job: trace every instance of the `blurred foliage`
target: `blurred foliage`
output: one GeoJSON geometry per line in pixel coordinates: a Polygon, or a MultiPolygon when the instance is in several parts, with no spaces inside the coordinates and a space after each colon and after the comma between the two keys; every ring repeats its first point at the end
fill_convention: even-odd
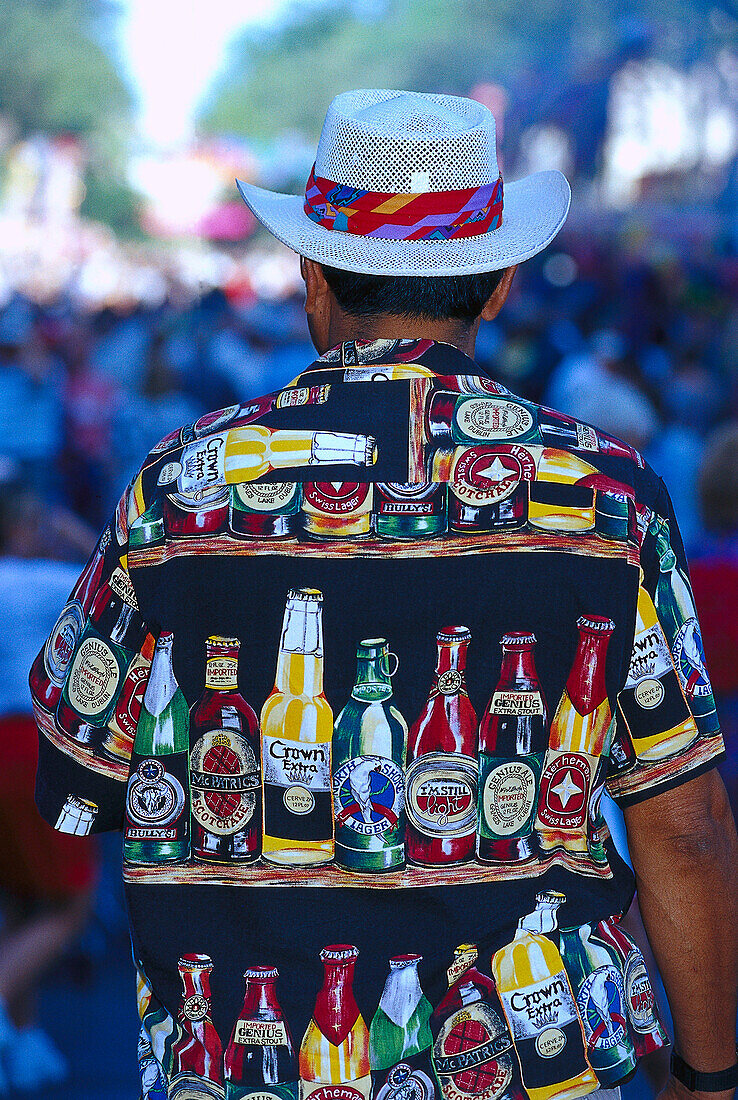
{"type": "Polygon", "coordinates": [[[233,47],[227,71],[215,86],[200,122],[206,130],[235,133],[259,140],[293,128],[313,137],[319,132],[329,100],[344,89],[370,86],[465,94],[479,81],[497,81],[512,91],[525,88],[538,117],[554,110],[550,91],[571,83],[573,77],[588,80],[588,67],[608,65],[644,50],[682,64],[735,38],[738,22],[726,3],[710,5],[704,0],[614,0],[527,0],[524,6],[517,0],[327,0],[308,8],[294,3],[292,13],[269,32],[247,31],[233,47]]]}
{"type": "Polygon", "coordinates": [[[125,112],[130,107],[130,93],[104,43],[115,9],[107,0],[0,0],[0,39],[2,51],[0,66],[0,109],[15,125],[23,136],[38,130],[52,134],[62,132],[86,135],[101,129],[125,112]]]}

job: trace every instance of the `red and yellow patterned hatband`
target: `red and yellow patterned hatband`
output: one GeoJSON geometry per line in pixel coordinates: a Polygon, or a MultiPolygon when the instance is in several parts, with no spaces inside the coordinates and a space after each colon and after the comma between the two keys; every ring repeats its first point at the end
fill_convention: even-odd
{"type": "Polygon", "coordinates": [[[316,176],[314,164],[306,188],[304,210],[309,218],[324,228],[377,239],[412,241],[417,240],[443,240],[478,236],[495,230],[502,224],[503,204],[503,183],[501,174],[496,182],[466,189],[437,192],[398,194],[377,192],[350,187],[316,176]]]}

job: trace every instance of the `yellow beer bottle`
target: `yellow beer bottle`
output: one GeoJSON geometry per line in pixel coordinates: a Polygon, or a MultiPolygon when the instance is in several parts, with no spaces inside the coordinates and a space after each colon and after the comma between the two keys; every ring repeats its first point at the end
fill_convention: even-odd
{"type": "Polygon", "coordinates": [[[605,677],[606,652],[615,624],[611,619],[597,616],[582,616],[577,621],[580,637],[572,668],[552,722],[549,741],[542,772],[535,829],[543,852],[559,848],[587,856],[588,811],[593,782],[605,744],[612,717],[605,677]]]}
{"type": "Polygon", "coordinates": [[[596,468],[577,455],[562,449],[532,445],[527,448],[534,457],[536,465],[536,480],[529,483],[529,498],[528,521],[531,527],[553,532],[570,533],[584,533],[593,529],[595,525],[595,490],[585,482],[592,475],[598,474],[596,468]]]}
{"type": "Polygon", "coordinates": [[[372,1086],[369,1053],[369,1032],[356,1004],[352,987],[354,968],[359,952],[355,946],[338,944],[327,947],[319,954],[325,970],[323,984],[318,994],[312,1018],[304,1035],[299,1054],[300,1100],[369,1100],[372,1086]]]}
{"type": "Polygon", "coordinates": [[[690,745],[698,736],[697,726],[684,696],[672,655],[650,594],[642,585],[639,589],[636,628],[627,682],[618,697],[618,706],[629,732],[637,757],[644,761],[657,761],[673,755],[690,745]]]}
{"type": "Polygon", "coordinates": [[[575,999],[559,950],[545,934],[557,930],[556,910],[566,900],[565,895],[553,891],[536,895],[536,910],[520,921],[514,940],[496,952],[492,959],[492,970],[520,1063],[524,1087],[531,1100],[568,1100],[588,1094],[598,1088],[598,1080],[586,1057],[584,1034],[575,999]]]}
{"type": "Polygon", "coordinates": [[[274,686],[261,711],[263,791],[263,858],[271,862],[286,865],[314,865],[329,862],[334,856],[334,827],[331,791],[331,741],[333,733],[333,713],[323,693],[323,668],[322,593],[314,589],[302,588],[288,592],[274,686]]]}

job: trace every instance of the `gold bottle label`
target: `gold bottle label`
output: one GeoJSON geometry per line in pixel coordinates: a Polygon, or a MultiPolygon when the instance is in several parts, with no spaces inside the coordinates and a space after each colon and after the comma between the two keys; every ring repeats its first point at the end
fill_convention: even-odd
{"type": "Polygon", "coordinates": [[[238,683],[238,657],[223,656],[209,658],[206,667],[206,688],[219,690],[228,689],[237,689],[238,683]]]}

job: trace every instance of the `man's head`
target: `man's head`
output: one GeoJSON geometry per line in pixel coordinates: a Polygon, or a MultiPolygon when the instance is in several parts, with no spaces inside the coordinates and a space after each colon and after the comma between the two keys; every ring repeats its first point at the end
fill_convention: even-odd
{"type": "Polygon", "coordinates": [[[307,311],[316,347],[364,333],[377,337],[420,336],[450,340],[468,349],[481,319],[496,316],[508,292],[516,264],[543,250],[561,228],[568,211],[571,189],[561,172],[541,172],[504,186],[497,162],[495,120],[486,106],[460,97],[371,89],[342,93],[330,104],[304,196],[278,195],[239,181],[239,191],[254,214],[274,235],[303,257],[302,268],[307,288],[307,311]]]}
{"type": "Polygon", "coordinates": [[[515,271],[515,265],[499,271],[472,275],[436,276],[386,276],[345,271],[301,257],[301,269],[306,288],[305,306],[312,340],[321,354],[345,339],[421,337],[443,340],[471,353],[480,321],[495,319],[507,298],[515,271]]]}

